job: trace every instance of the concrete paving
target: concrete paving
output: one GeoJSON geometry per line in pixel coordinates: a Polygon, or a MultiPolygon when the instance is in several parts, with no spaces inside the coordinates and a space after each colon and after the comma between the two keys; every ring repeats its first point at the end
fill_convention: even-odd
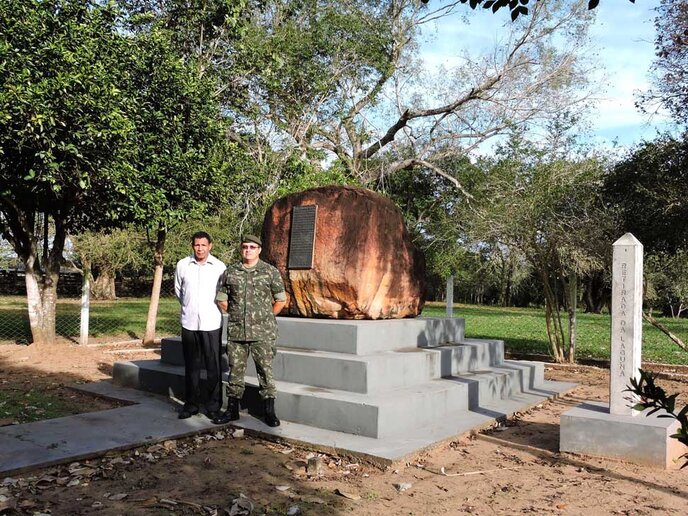
{"type": "Polygon", "coordinates": [[[127,449],[164,440],[180,438],[217,427],[205,417],[200,415],[184,420],[177,419],[177,407],[173,401],[154,394],[113,386],[110,381],[80,385],[79,389],[102,396],[133,403],[129,405],[108,410],[81,414],[18,425],[0,427],[0,474],[13,474],[39,467],[91,458],[113,450],[127,449]]]}
{"type": "MultiPolygon", "coordinates": [[[[95,394],[132,403],[118,408],[19,425],[0,427],[0,474],[13,475],[42,467],[99,457],[112,450],[124,450],[222,428],[200,415],[184,420],[177,419],[178,406],[170,399],[143,391],[115,386],[110,381],[80,385],[79,389],[95,394]]],[[[259,437],[288,442],[315,449],[360,457],[380,465],[386,465],[396,462],[445,440],[493,423],[496,418],[501,418],[571,389],[576,385],[546,381],[537,389],[529,390],[507,400],[499,400],[470,411],[460,411],[443,418],[426,427],[415,429],[395,438],[379,439],[322,429],[286,421],[279,427],[271,428],[242,410],[240,420],[231,424],[259,437]]]]}

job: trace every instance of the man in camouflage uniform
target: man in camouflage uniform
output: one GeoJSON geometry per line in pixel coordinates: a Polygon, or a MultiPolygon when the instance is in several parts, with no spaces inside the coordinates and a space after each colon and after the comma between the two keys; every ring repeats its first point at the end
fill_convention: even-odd
{"type": "Polygon", "coordinates": [[[277,269],[259,259],[262,243],[259,237],[252,235],[245,235],[241,242],[241,263],[228,267],[221,280],[216,299],[220,308],[229,313],[228,338],[228,353],[231,370],[227,391],[228,397],[228,406],[226,411],[213,421],[218,424],[239,420],[239,403],[244,393],[245,383],[244,377],[249,353],[253,356],[259,381],[261,397],[264,401],[265,411],[265,422],[272,427],[279,426],[280,422],[275,413],[274,405],[276,390],[272,370],[272,361],[274,356],[277,327],[275,317],[282,309],[286,303],[286,295],[282,279],[277,269]]]}

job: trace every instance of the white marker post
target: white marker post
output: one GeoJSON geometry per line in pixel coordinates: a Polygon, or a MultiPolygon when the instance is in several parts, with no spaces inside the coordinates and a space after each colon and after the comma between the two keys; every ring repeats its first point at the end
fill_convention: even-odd
{"type": "Polygon", "coordinates": [[[447,279],[446,288],[446,316],[450,318],[453,317],[453,292],[454,288],[453,283],[453,276],[449,276],[447,279]]]}
{"type": "Polygon", "coordinates": [[[632,406],[638,401],[630,392],[624,392],[632,378],[639,378],[639,369],[641,365],[642,331],[642,314],[643,246],[631,233],[626,233],[613,244],[612,295],[610,377],[610,415],[636,415],[641,412],[632,410],[632,406]]]}

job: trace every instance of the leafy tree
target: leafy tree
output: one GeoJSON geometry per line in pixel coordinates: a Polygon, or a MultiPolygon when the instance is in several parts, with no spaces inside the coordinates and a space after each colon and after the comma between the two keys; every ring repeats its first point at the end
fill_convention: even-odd
{"type": "Polygon", "coordinates": [[[680,317],[688,308],[688,251],[680,250],[673,254],[662,253],[649,255],[644,261],[645,267],[645,290],[644,301],[650,308],[657,307],[666,315],[676,318],[680,317]]]}
{"type": "Polygon", "coordinates": [[[414,54],[420,25],[449,13],[443,8],[430,12],[412,0],[348,1],[341,15],[342,2],[318,2],[314,0],[286,5],[276,1],[274,10],[254,22],[258,36],[248,46],[261,56],[261,71],[247,86],[256,102],[257,130],[271,130],[297,148],[325,151],[344,165],[350,175],[367,184],[404,169],[427,170],[446,177],[460,190],[461,183],[443,170],[440,164],[466,155],[484,141],[518,126],[525,128],[548,119],[572,105],[583,105],[586,68],[580,53],[586,42],[587,17],[582,14],[580,4],[547,0],[536,3],[531,16],[510,26],[503,42],[489,55],[465,55],[464,65],[433,77],[416,65],[414,54]],[[320,34],[328,34],[327,43],[319,46],[320,34]],[[303,61],[316,63],[308,68],[299,64],[303,61]]]}
{"type": "Polygon", "coordinates": [[[134,221],[147,230],[154,257],[154,278],[144,343],[153,342],[155,335],[155,325],[163,272],[165,242],[170,229],[186,221],[190,216],[213,212],[227,196],[227,177],[241,170],[241,158],[236,151],[236,147],[226,141],[224,129],[225,124],[220,104],[215,94],[217,86],[213,75],[199,74],[196,61],[182,59],[172,41],[172,34],[168,29],[156,29],[136,35],[138,53],[133,69],[131,86],[137,105],[131,115],[135,123],[133,152],[130,157],[130,166],[135,173],[129,174],[130,182],[121,186],[128,196],[134,221]]]}
{"type": "MultiPolygon", "coordinates": [[[[460,3],[464,4],[468,3],[473,10],[480,6],[484,9],[489,9],[495,12],[506,7],[509,10],[512,21],[517,19],[520,15],[527,15],[529,12],[528,5],[530,4],[530,0],[459,0],[460,3]]],[[[600,0],[588,0],[588,9],[595,9],[599,4],[600,0]]],[[[420,0],[424,3],[428,3],[429,0],[420,0]]],[[[632,3],[635,3],[635,0],[628,0],[632,3]]],[[[534,2],[541,0],[533,0],[534,2]]]]}
{"type": "Polygon", "coordinates": [[[91,231],[69,236],[74,250],[81,264],[82,272],[86,275],[90,273],[94,279],[90,284],[91,296],[96,299],[107,299],[112,300],[116,298],[115,285],[116,276],[126,268],[140,269],[148,256],[144,252],[146,244],[145,235],[140,231],[132,227],[105,231],[91,231]]]}
{"type": "Polygon", "coordinates": [[[672,253],[688,246],[688,226],[685,222],[688,218],[688,133],[679,138],[664,135],[654,141],[641,143],[623,160],[615,165],[604,181],[604,195],[607,203],[619,213],[624,231],[632,232],[644,245],[646,252],[653,253],[667,252],[672,253]]]}
{"type": "Polygon", "coordinates": [[[688,49],[687,45],[688,23],[688,3],[684,0],[661,0],[655,21],[656,34],[655,43],[655,53],[656,57],[652,67],[654,89],[642,95],[640,105],[645,110],[654,110],[657,104],[667,109],[678,124],[685,124],[688,107],[688,49]]]}
{"type": "Polygon", "coordinates": [[[0,233],[11,245],[25,266],[29,319],[34,343],[46,343],[54,340],[56,289],[66,236],[70,232],[90,228],[97,229],[121,218],[122,199],[116,189],[119,162],[133,125],[127,115],[131,101],[121,87],[130,53],[129,42],[116,30],[117,16],[112,8],[81,0],[7,0],[0,5],[0,175],[0,233]],[[49,225],[54,233],[49,248],[42,256],[39,250],[49,225]]]}
{"type": "Polygon", "coordinates": [[[598,193],[603,171],[601,163],[594,158],[566,159],[554,154],[535,149],[533,145],[516,140],[502,152],[499,159],[489,171],[480,198],[485,200],[478,208],[478,216],[474,218],[472,231],[476,239],[495,241],[521,251],[539,277],[543,288],[547,330],[552,356],[558,362],[575,361],[576,335],[576,314],[579,297],[580,277],[587,272],[600,269],[612,242],[613,220],[603,206],[598,193]],[[568,314],[568,326],[562,320],[561,306],[568,314]]]}

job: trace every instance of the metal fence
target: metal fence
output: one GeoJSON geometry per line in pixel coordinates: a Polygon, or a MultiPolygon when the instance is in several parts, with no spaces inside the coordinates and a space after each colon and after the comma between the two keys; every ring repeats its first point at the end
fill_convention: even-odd
{"type": "MultiPolygon", "coordinates": [[[[119,342],[143,339],[149,307],[152,278],[136,278],[116,281],[116,300],[95,300],[91,298],[89,302],[88,331],[89,342],[119,342]]],[[[23,273],[19,271],[0,270],[0,344],[18,343],[27,345],[32,340],[28,317],[26,293],[23,273]]],[[[56,333],[58,337],[78,342],[80,337],[82,308],[81,289],[82,281],[80,273],[63,272],[58,283],[58,301],[56,309],[56,333]]],[[[173,281],[170,271],[165,271],[157,317],[156,338],[180,334],[179,305],[174,295],[173,281]]]]}

